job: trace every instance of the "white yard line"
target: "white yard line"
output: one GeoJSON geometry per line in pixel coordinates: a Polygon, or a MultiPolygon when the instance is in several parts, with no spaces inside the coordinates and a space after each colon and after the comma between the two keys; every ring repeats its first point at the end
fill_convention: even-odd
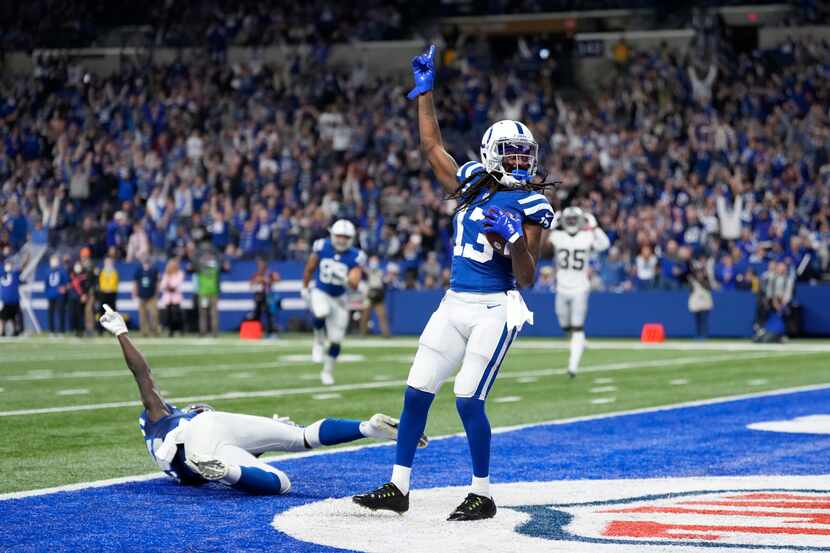
{"type": "MultiPolygon", "coordinates": [[[[167,399],[173,403],[183,403],[285,396],[383,388],[404,386],[406,382],[402,380],[391,380],[386,381],[324,386],[278,389],[243,392],[231,392],[172,398],[167,399]]],[[[773,354],[760,352],[754,355],[733,355],[677,358],[673,359],[631,362],[605,364],[585,367],[580,370],[583,373],[625,370],[636,368],[665,367],[692,364],[704,364],[716,362],[741,361],[761,358],[780,357],[804,354],[800,352],[788,352],[773,354]]],[[[0,417],[63,413],[140,406],[140,401],[124,401],[94,404],[45,407],[5,411],[0,411],[0,417]]],[[[501,380],[566,374],[566,370],[549,368],[529,371],[505,371],[498,376],[501,380]]]]}
{"type": "MultiPolygon", "coordinates": [[[[830,389],[830,383],[794,387],[753,393],[733,395],[664,405],[660,406],[640,408],[583,416],[565,418],[546,421],[494,428],[492,432],[498,434],[535,427],[553,425],[564,425],[625,416],[655,413],[684,408],[712,405],[734,401],[772,397],[797,393],[830,389]]],[[[78,483],[40,489],[0,494],[0,501],[10,500],[92,488],[97,488],[120,484],[167,478],[165,474],[154,473],[114,478],[96,481],[78,483]]],[[[337,454],[369,448],[393,446],[393,442],[384,442],[336,448],[261,457],[263,461],[286,460],[325,455],[337,454]]],[[[464,436],[463,432],[429,438],[431,442],[456,437],[464,436]]]]}
{"type": "MultiPolygon", "coordinates": [[[[627,339],[613,340],[589,339],[586,348],[600,350],[734,351],[783,351],[830,352],[830,345],[827,341],[797,340],[782,344],[757,344],[744,340],[724,340],[716,339],[704,341],[672,340],[656,344],[647,344],[627,339]]],[[[227,349],[276,350],[310,347],[312,338],[287,338],[279,340],[244,341],[231,338],[195,338],[191,337],[165,338],[144,338],[132,336],[137,346],[150,350],[155,345],[170,349],[169,355],[173,355],[184,346],[209,347],[229,353],[227,349]]],[[[106,338],[79,339],[75,338],[42,339],[36,338],[0,338],[0,345],[11,343],[32,346],[32,353],[42,353],[42,348],[48,346],[77,346],[114,344],[113,340],[106,338]]],[[[347,338],[346,342],[350,348],[359,349],[416,348],[418,341],[417,336],[388,339],[375,339],[347,338]]],[[[553,339],[525,337],[513,344],[511,348],[524,349],[540,349],[569,350],[569,343],[564,339],[553,339]]]]}

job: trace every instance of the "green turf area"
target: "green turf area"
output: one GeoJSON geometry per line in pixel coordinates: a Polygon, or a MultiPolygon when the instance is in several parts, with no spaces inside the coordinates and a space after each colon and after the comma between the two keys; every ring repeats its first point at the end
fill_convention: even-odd
{"type": "MultiPolygon", "coordinates": [[[[677,342],[645,348],[632,341],[592,341],[582,360],[584,371],[573,381],[563,374],[568,354],[565,341],[522,339],[513,346],[487,404],[492,425],[496,427],[812,384],[830,383],[830,344],[826,342],[793,342],[782,347],[755,348],[740,342],[677,342]]],[[[147,454],[137,426],[139,406],[103,407],[99,404],[137,401],[137,390],[114,339],[105,338],[86,340],[40,338],[0,341],[0,474],[0,493],[151,472],[156,468],[147,454]],[[24,414],[20,411],[69,408],[61,412],[24,414]]],[[[404,382],[416,345],[416,339],[374,340],[349,339],[344,346],[344,360],[336,370],[337,385],[326,389],[318,381],[319,367],[307,361],[311,340],[303,336],[248,344],[228,336],[214,340],[133,338],[148,360],[165,395],[179,404],[204,398],[217,409],[269,416],[277,412],[303,424],[324,417],[365,418],[378,411],[398,416],[404,382]]],[[[433,436],[462,431],[449,382],[432,407],[428,431],[433,436]]]]}

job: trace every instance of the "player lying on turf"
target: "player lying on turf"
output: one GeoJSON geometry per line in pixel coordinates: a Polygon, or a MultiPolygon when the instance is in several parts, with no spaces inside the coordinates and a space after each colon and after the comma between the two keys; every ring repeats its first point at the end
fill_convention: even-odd
{"type": "MultiPolygon", "coordinates": [[[[217,411],[202,403],[182,410],[165,401],[158,390],[146,360],[128,338],[126,325],[121,315],[104,304],[105,313],[99,321],[103,327],[118,338],[126,363],[136,380],[144,408],[138,421],[150,455],[164,472],[186,485],[199,485],[209,481],[215,481],[252,494],[268,495],[288,493],[292,484],[284,472],[256,458],[266,451],[301,451],[368,438],[396,440],[398,420],[378,413],[366,421],[324,418],[303,428],[283,419],[276,419],[217,411]]],[[[428,439],[422,435],[419,446],[425,447],[428,439]]]]}

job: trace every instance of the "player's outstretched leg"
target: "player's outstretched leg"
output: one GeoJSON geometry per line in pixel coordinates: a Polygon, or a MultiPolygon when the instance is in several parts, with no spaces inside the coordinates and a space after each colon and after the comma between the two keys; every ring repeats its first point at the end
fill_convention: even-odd
{"type": "Polygon", "coordinates": [[[323,361],[324,365],[320,375],[321,383],[325,385],[333,385],[335,382],[333,374],[336,363],[336,360],[340,353],[341,349],[340,343],[331,343],[329,346],[323,361]]]}
{"type": "Polygon", "coordinates": [[[571,332],[569,361],[568,368],[568,373],[571,378],[575,377],[578,370],[580,361],[585,348],[585,335],[583,327],[573,327],[571,332]]]}
{"type": "Polygon", "coordinates": [[[470,492],[462,503],[449,515],[448,520],[453,521],[465,521],[492,518],[496,513],[496,506],[490,494],[489,485],[489,470],[491,431],[490,424],[485,411],[485,403],[482,399],[458,397],[456,401],[457,409],[464,426],[469,445],[473,468],[473,474],[470,492]]]}
{"type": "Polygon", "coordinates": [[[314,316],[312,321],[313,329],[312,356],[312,361],[315,363],[322,363],[324,355],[325,335],[325,319],[314,316]]]}
{"type": "Polygon", "coordinates": [[[414,459],[415,451],[421,440],[426,425],[429,409],[435,395],[407,386],[404,398],[404,405],[398,427],[398,435],[396,451],[396,462],[393,469],[391,482],[385,484],[379,488],[364,494],[355,495],[353,499],[355,503],[373,510],[388,510],[400,513],[406,512],[409,507],[409,493],[411,469],[414,459]]]}
{"type": "MultiPolygon", "coordinates": [[[[322,446],[329,446],[357,440],[364,438],[371,438],[387,440],[396,440],[398,436],[399,420],[381,413],[373,415],[368,421],[362,421],[330,418],[319,420],[304,428],[303,435],[306,448],[316,448],[322,446]]],[[[426,447],[429,438],[422,434],[419,438],[418,447],[426,447]]]]}
{"type": "Polygon", "coordinates": [[[284,494],[290,491],[291,485],[289,478],[285,473],[259,460],[249,452],[237,446],[231,445],[224,445],[211,455],[206,455],[194,452],[187,455],[187,465],[193,470],[207,480],[216,481],[238,490],[254,495],[277,495],[284,494]]]}

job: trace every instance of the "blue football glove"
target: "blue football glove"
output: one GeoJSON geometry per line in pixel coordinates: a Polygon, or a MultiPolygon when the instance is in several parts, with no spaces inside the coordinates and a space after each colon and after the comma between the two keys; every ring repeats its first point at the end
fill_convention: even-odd
{"type": "Polygon", "coordinates": [[[420,95],[432,90],[435,71],[434,58],[436,49],[434,44],[430,46],[427,53],[416,56],[411,62],[415,87],[406,95],[409,100],[413,99],[420,95]]]}
{"type": "Polygon", "coordinates": [[[516,215],[497,207],[491,207],[485,213],[483,224],[485,232],[494,232],[509,243],[514,243],[522,236],[523,232],[521,221],[516,215]]]}

